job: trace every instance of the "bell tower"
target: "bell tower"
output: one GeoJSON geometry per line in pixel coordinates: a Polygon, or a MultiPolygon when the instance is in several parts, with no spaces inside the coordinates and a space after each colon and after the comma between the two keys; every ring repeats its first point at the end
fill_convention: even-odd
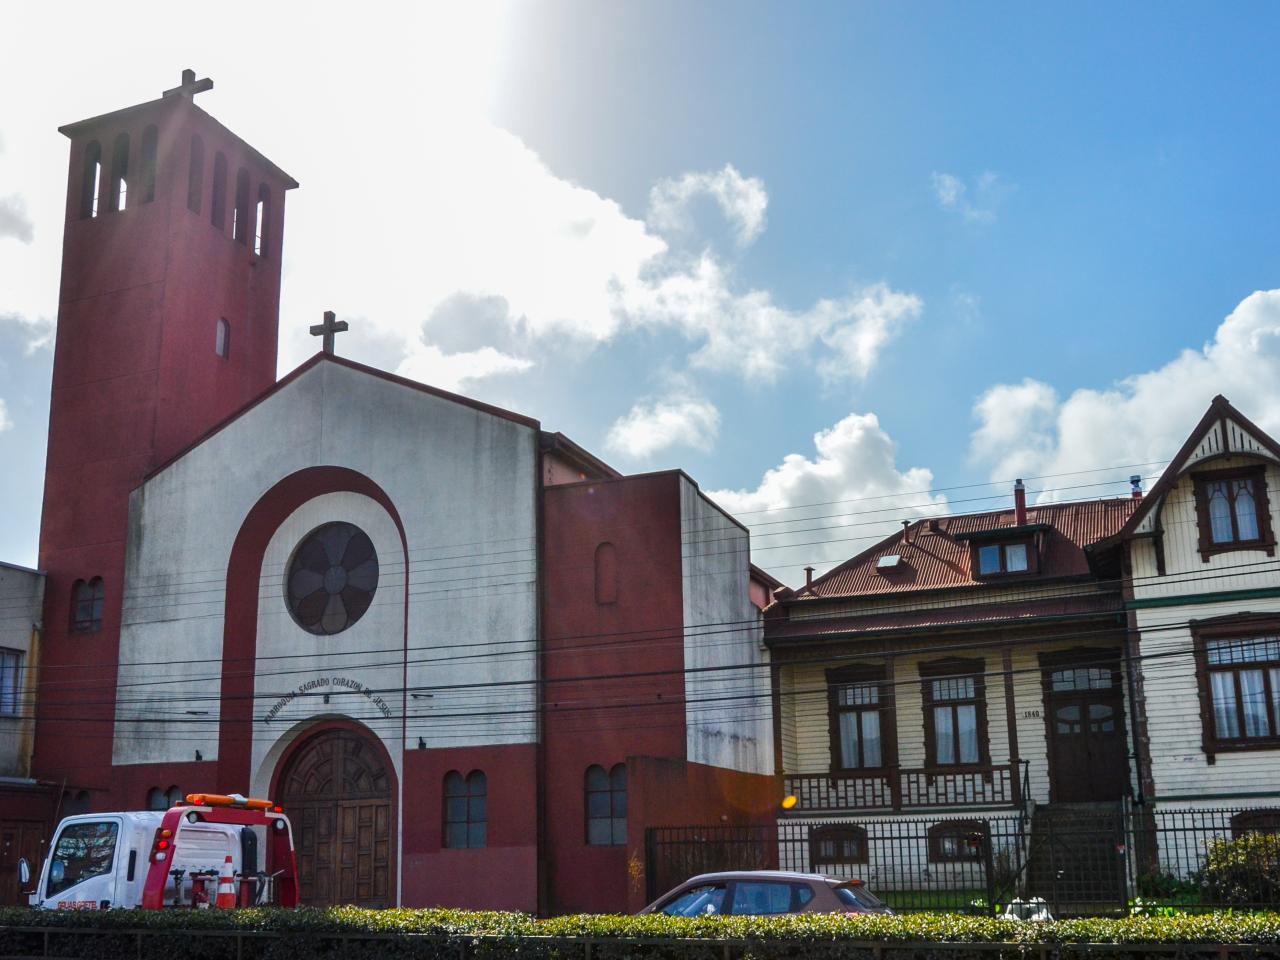
{"type": "Polygon", "coordinates": [[[271,161],[196,105],[194,97],[214,85],[189,70],[161,98],[60,127],[71,143],[39,563],[48,574],[34,764],[36,774],[87,789],[95,807],[111,788],[111,741],[130,493],[150,473],[275,381],[285,194],[298,184],[271,161]]]}

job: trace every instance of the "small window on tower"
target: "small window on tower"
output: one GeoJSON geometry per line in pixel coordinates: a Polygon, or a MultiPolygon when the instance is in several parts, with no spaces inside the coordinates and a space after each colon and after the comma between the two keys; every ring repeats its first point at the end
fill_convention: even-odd
{"type": "Polygon", "coordinates": [[[102,149],[99,141],[91,141],[86,148],[83,175],[80,214],[81,218],[96,218],[99,213],[99,205],[102,171],[102,149]]]}
{"type": "Polygon", "coordinates": [[[144,130],[141,147],[140,170],[140,179],[142,194],[141,203],[150,203],[155,199],[156,181],[157,147],[157,129],[155,125],[150,125],[144,130]]]}
{"type": "Polygon", "coordinates": [[[129,134],[121,133],[115,139],[112,158],[110,210],[121,211],[127,209],[127,199],[129,175],[129,134]]]}
{"type": "Polygon", "coordinates": [[[216,325],[215,346],[215,352],[218,357],[225,359],[229,357],[230,337],[230,330],[228,321],[224,318],[219,318],[216,325]]]}
{"type": "Polygon", "coordinates": [[[194,134],[191,140],[190,153],[187,206],[192,212],[199,214],[201,210],[203,187],[204,155],[204,148],[202,138],[194,134]]]}

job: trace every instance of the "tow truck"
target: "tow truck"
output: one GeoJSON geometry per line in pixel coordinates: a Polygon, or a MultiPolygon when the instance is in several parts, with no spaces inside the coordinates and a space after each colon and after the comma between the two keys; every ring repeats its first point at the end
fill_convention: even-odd
{"type": "MultiPolygon", "coordinates": [[[[229,795],[196,793],[164,811],[133,811],[69,816],[61,821],[29,901],[33,907],[56,910],[127,908],[152,910],[261,906],[297,907],[299,892],[291,823],[281,807],[268,800],[229,795]],[[267,852],[265,863],[260,859],[259,850],[267,852]]],[[[24,889],[30,884],[31,869],[25,858],[19,861],[19,877],[24,889]]]]}

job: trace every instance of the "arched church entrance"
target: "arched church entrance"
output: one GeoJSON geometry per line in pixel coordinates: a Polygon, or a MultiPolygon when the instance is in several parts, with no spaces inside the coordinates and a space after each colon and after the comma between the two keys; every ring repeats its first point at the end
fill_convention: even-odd
{"type": "Polygon", "coordinates": [[[381,750],[369,737],[351,729],[329,729],[308,737],[286,758],[276,794],[293,824],[302,904],[319,906],[345,904],[372,908],[393,905],[392,872],[394,839],[392,811],[393,775],[381,750]]]}

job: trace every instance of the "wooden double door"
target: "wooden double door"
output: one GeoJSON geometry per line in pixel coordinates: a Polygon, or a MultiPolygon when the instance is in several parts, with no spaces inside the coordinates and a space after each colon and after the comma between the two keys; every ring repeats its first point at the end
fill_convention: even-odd
{"type": "Polygon", "coordinates": [[[364,736],[349,730],[330,730],[311,737],[292,756],[281,779],[280,801],[293,822],[302,904],[319,906],[345,904],[367,907],[389,907],[393,901],[394,824],[392,820],[392,778],[379,749],[364,736]]]}
{"type": "Polygon", "coordinates": [[[1124,796],[1129,784],[1128,750],[1124,717],[1124,701],[1119,662],[1096,655],[1083,654],[1073,659],[1059,660],[1043,670],[1048,731],[1051,796],[1054,802],[1075,802],[1117,800],[1124,796]]]}

